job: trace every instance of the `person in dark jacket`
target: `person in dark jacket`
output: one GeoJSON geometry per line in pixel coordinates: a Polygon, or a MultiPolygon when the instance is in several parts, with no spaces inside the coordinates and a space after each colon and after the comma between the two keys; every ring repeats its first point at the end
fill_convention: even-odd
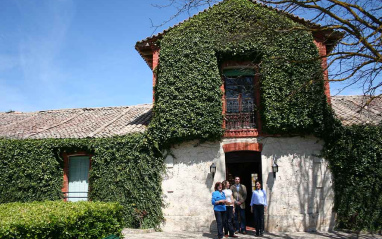
{"type": "Polygon", "coordinates": [[[235,206],[234,219],[235,223],[236,233],[240,232],[244,234],[246,234],[246,228],[245,207],[245,201],[247,197],[247,191],[245,185],[241,184],[240,183],[240,177],[235,177],[235,184],[231,186],[231,189],[233,193],[233,198],[235,201],[235,206]],[[238,218],[240,214],[240,226],[239,224],[239,220],[238,218]]]}

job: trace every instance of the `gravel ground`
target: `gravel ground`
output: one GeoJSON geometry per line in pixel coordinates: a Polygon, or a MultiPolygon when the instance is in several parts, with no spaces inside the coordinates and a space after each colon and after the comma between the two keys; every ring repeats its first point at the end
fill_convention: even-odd
{"type": "MultiPolygon", "coordinates": [[[[360,234],[341,232],[337,231],[338,232],[303,232],[269,233],[265,233],[262,238],[280,238],[290,239],[294,238],[301,239],[305,238],[310,239],[310,238],[325,239],[330,239],[328,238],[337,239],[353,238],[366,239],[373,239],[375,238],[382,239],[382,235],[364,234],[360,234]]],[[[124,239],[189,239],[203,239],[210,238],[217,239],[217,233],[197,232],[149,232],[135,231],[129,230],[124,233],[125,236],[124,239]]],[[[254,236],[254,232],[249,231],[247,235],[240,234],[236,234],[242,239],[258,238],[254,236]]]]}

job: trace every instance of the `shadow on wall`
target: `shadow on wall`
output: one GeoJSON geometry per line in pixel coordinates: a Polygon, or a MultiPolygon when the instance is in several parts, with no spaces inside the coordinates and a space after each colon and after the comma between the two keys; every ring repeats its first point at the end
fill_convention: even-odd
{"type": "Polygon", "coordinates": [[[331,230],[334,225],[334,214],[332,210],[333,196],[333,192],[331,188],[331,174],[326,164],[323,159],[312,156],[308,156],[302,155],[300,163],[292,164],[293,171],[302,173],[300,178],[298,174],[294,174],[294,178],[298,186],[299,186],[297,191],[298,195],[301,212],[304,215],[303,226],[304,231],[323,231],[331,230]]]}
{"type": "Polygon", "coordinates": [[[285,154],[279,155],[275,154],[271,155],[263,155],[269,159],[273,157],[278,160],[279,170],[275,179],[272,172],[268,173],[268,177],[266,183],[269,191],[268,202],[270,210],[266,213],[266,229],[270,231],[306,231],[310,232],[321,231],[327,231],[333,229],[335,221],[335,215],[332,211],[332,207],[334,196],[331,186],[331,174],[324,160],[315,156],[301,153],[296,153],[296,151],[288,150],[285,154]]]}
{"type": "Polygon", "coordinates": [[[212,173],[208,173],[207,178],[206,176],[205,184],[207,188],[208,189],[212,189],[212,191],[214,190],[213,186],[214,178],[212,173]]]}

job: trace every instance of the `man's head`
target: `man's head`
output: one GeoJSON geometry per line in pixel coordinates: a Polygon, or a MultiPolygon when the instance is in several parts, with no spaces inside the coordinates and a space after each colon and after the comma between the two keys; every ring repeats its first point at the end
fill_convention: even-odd
{"type": "Polygon", "coordinates": [[[240,184],[240,177],[236,176],[235,179],[235,184],[240,184]]]}

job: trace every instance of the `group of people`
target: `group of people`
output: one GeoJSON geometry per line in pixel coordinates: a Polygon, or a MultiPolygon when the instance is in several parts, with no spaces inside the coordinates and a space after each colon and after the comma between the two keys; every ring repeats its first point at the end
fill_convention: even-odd
{"type": "MultiPolygon", "coordinates": [[[[240,184],[240,177],[235,177],[235,184],[231,186],[228,181],[218,182],[215,185],[215,190],[212,194],[212,204],[214,207],[214,211],[217,224],[218,236],[219,239],[226,237],[239,237],[235,234],[241,233],[246,235],[245,205],[245,201],[247,197],[247,190],[244,184],[240,184]]],[[[256,236],[262,236],[264,229],[264,212],[267,207],[266,192],[261,188],[261,184],[259,180],[256,180],[255,184],[256,190],[253,191],[250,205],[251,207],[251,211],[254,215],[255,226],[256,232],[256,236]]]]}

